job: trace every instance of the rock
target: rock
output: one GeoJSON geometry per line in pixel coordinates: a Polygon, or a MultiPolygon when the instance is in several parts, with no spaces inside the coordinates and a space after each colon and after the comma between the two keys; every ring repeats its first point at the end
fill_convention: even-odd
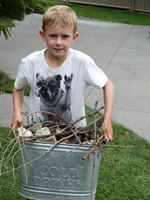
{"type": "Polygon", "coordinates": [[[22,137],[32,137],[33,136],[32,132],[22,127],[19,127],[18,130],[19,136],[22,137]]]}
{"type": "Polygon", "coordinates": [[[42,138],[36,139],[36,141],[41,142],[52,142],[56,143],[57,141],[55,136],[50,136],[52,137],[42,138]]]}
{"type": "Polygon", "coordinates": [[[91,143],[94,144],[94,140],[90,140],[91,143]]]}
{"type": "Polygon", "coordinates": [[[35,136],[38,136],[47,135],[51,134],[49,128],[45,127],[39,129],[35,132],[35,136]]]}
{"type": "Polygon", "coordinates": [[[94,143],[87,141],[85,141],[81,144],[92,145],[94,143]]]}
{"type": "MultiPolygon", "coordinates": [[[[35,134],[35,136],[44,136],[52,134],[51,133],[49,129],[50,128],[44,127],[42,128],[37,130],[35,134]]],[[[38,141],[43,142],[41,141],[45,142],[55,142],[53,143],[57,142],[56,137],[54,136],[47,136],[49,137],[40,138],[35,141],[38,141]]]]}
{"type": "Polygon", "coordinates": [[[57,128],[56,130],[56,134],[60,133],[62,130],[63,129],[57,128]]]}
{"type": "Polygon", "coordinates": [[[36,123],[31,125],[29,125],[31,126],[27,129],[33,133],[35,133],[37,130],[42,128],[43,127],[43,123],[36,123]]]}
{"type": "Polygon", "coordinates": [[[45,138],[41,141],[49,142],[53,142],[56,143],[57,141],[55,136],[50,136],[52,137],[45,138]]]}

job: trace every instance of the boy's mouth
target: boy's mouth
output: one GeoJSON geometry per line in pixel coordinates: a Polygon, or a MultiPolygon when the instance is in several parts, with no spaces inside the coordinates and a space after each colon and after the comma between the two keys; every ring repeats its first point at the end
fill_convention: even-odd
{"type": "Polygon", "coordinates": [[[55,51],[59,52],[63,50],[62,48],[54,48],[55,51]]]}

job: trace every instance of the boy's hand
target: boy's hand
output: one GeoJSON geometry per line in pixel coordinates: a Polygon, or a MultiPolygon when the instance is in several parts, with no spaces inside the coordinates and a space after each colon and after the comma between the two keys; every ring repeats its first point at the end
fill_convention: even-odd
{"type": "Polygon", "coordinates": [[[112,120],[107,118],[105,119],[104,120],[104,121],[102,125],[102,129],[104,136],[104,137],[107,141],[109,138],[109,141],[112,141],[113,139],[113,131],[111,121],[112,120]]]}
{"type": "Polygon", "coordinates": [[[12,132],[15,128],[15,132],[17,132],[17,128],[22,126],[22,123],[23,119],[21,113],[22,112],[16,112],[18,113],[14,113],[14,114],[11,125],[11,130],[12,132]]]}
{"type": "Polygon", "coordinates": [[[14,109],[14,113],[11,125],[11,128],[12,132],[15,128],[15,132],[17,132],[17,128],[22,126],[22,122],[23,120],[21,112],[22,110],[22,105],[24,93],[24,88],[20,89],[19,90],[14,87],[13,90],[13,101],[14,109]]]}

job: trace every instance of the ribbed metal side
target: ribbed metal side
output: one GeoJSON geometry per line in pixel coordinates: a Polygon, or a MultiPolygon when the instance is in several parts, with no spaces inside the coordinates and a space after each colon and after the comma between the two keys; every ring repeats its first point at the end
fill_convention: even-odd
{"type": "Polygon", "coordinates": [[[93,147],[88,145],[86,146],[81,146],[71,151],[76,145],[61,144],[54,148],[51,152],[47,154],[43,157],[33,162],[31,161],[36,158],[42,155],[53,145],[52,143],[32,142],[28,142],[22,145],[22,154],[20,150],[19,157],[19,166],[23,166],[23,159],[25,163],[29,163],[30,159],[31,163],[19,169],[19,193],[23,196],[33,199],[48,200],[91,200],[91,194],[95,200],[95,195],[96,189],[99,170],[101,155],[98,156],[98,149],[96,150],[95,159],[94,169],[95,169],[94,173],[93,192],[91,193],[92,180],[93,164],[93,154],[84,160],[81,158],[93,147]],[[52,160],[44,161],[49,158],[53,158],[52,160]],[[64,153],[68,151],[70,153],[64,153]],[[61,154],[63,155],[56,157],[61,154]]]}

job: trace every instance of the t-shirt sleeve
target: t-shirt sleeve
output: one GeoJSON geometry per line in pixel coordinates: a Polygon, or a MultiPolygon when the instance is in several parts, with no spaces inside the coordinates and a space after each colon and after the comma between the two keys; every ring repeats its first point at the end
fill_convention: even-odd
{"type": "Polygon", "coordinates": [[[99,88],[103,88],[105,85],[108,79],[105,73],[99,68],[97,66],[92,59],[89,59],[86,64],[85,69],[85,78],[86,84],[95,86],[95,87],[99,88]]]}
{"type": "Polygon", "coordinates": [[[26,70],[26,65],[27,65],[22,59],[22,61],[18,69],[17,75],[14,85],[16,89],[21,89],[25,87],[28,83],[27,76],[28,78],[26,70]]]}

